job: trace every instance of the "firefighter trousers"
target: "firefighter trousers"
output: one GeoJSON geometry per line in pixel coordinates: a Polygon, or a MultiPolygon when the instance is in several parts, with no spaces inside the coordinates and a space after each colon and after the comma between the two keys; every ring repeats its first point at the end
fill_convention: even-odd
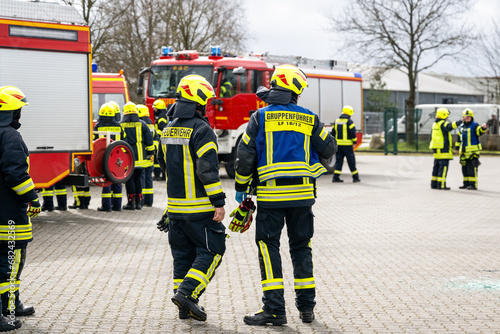
{"type": "Polygon", "coordinates": [[[347,159],[347,162],[353,178],[355,180],[359,179],[359,175],[356,166],[354,151],[351,145],[348,146],[344,145],[339,145],[336,154],[336,161],[334,167],[334,174],[333,178],[337,180],[342,172],[344,157],[347,159]]]}
{"type": "Polygon", "coordinates": [[[480,164],[479,160],[476,156],[476,158],[465,159],[461,161],[462,165],[463,183],[464,187],[471,186],[477,189],[478,183],[478,168],[480,164]]]}
{"type": "Polygon", "coordinates": [[[0,289],[2,312],[4,312],[10,308],[16,309],[14,308],[20,304],[19,296],[20,278],[26,259],[26,250],[27,244],[25,243],[2,241],[4,242],[0,242],[0,289]]]}
{"type": "Polygon", "coordinates": [[[314,232],[314,217],[311,206],[304,207],[278,208],[266,208],[258,207],[256,219],[256,241],[259,251],[259,261],[261,273],[261,281],[263,292],[263,310],[269,313],[277,315],[285,315],[284,289],[281,258],[280,253],[280,238],[282,230],[286,222],[290,253],[294,274],[295,304],[300,312],[313,310],[315,305],[315,282],[313,274],[313,268],[311,242],[314,232]]]}
{"type": "Polygon", "coordinates": [[[117,210],[121,210],[122,202],[122,184],[113,184],[102,188],[102,193],[101,198],[102,208],[106,210],[114,209],[117,210]]]}
{"type": "Polygon", "coordinates": [[[144,172],[142,176],[141,183],[142,181],[142,192],[144,200],[144,205],[148,206],[152,206],[153,204],[153,172],[154,168],[155,167],[152,166],[144,168],[144,172]]]}
{"type": "Polygon", "coordinates": [[[449,160],[447,159],[434,159],[434,163],[432,173],[431,184],[431,188],[434,189],[439,189],[446,188],[446,181],[448,170],[449,164],[449,160]]]}
{"type": "Polygon", "coordinates": [[[144,172],[145,168],[135,168],[132,176],[126,183],[126,187],[127,195],[137,195],[142,194],[142,175],[144,172]]]}
{"type": "Polygon", "coordinates": [[[174,290],[183,294],[191,298],[197,302],[209,283],[212,279],[217,268],[220,264],[226,248],[225,243],[226,234],[224,224],[216,222],[212,220],[211,214],[208,218],[197,220],[180,220],[170,219],[169,242],[173,258],[173,270],[174,290]]]}
{"type": "Polygon", "coordinates": [[[44,209],[50,209],[48,210],[54,209],[54,201],[53,196],[56,195],[58,206],[61,208],[67,208],[67,190],[65,185],[61,183],[56,183],[55,185],[48,188],[45,188],[42,190],[43,206],[44,209]]]}

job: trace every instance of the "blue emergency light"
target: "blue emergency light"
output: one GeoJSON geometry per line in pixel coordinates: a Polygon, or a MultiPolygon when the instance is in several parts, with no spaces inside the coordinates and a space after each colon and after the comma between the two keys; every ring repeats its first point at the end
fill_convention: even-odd
{"type": "Polygon", "coordinates": [[[209,55],[214,56],[220,57],[221,55],[221,47],[219,46],[215,46],[211,47],[211,54],[209,55]]]}
{"type": "Polygon", "coordinates": [[[173,56],[173,47],[171,46],[162,46],[162,55],[165,56],[173,56]]]}
{"type": "Polygon", "coordinates": [[[92,72],[94,73],[98,72],[98,67],[97,63],[92,63],[92,72]]]}

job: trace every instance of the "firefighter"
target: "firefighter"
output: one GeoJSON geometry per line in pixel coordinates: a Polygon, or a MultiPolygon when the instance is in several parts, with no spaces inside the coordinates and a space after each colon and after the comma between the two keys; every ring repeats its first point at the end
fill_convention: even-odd
{"type": "Polygon", "coordinates": [[[67,211],[67,191],[66,187],[62,182],[58,182],[53,186],[46,188],[42,189],[42,198],[43,200],[42,211],[48,211],[50,212],[54,210],[67,211]],[[54,208],[54,202],[53,197],[55,193],[58,205],[54,208]]]}
{"type": "MultiPolygon", "coordinates": [[[[159,99],[153,103],[153,107],[155,119],[155,129],[159,137],[161,137],[162,132],[166,125],[168,124],[169,120],[168,116],[166,114],[166,105],[164,101],[159,99]]],[[[165,166],[160,165],[163,163],[164,165],[164,159],[159,159],[158,154],[161,150],[158,149],[154,159],[154,176],[153,180],[158,181],[165,180],[165,175],[163,171],[165,170],[165,166]]]]}
{"type": "Polygon", "coordinates": [[[463,185],[459,187],[460,189],[477,190],[478,174],[478,168],[480,164],[479,158],[482,147],[479,137],[486,132],[487,127],[486,123],[480,125],[474,121],[474,115],[471,109],[466,108],[462,113],[463,119],[462,117],[463,125],[458,129],[459,139],[456,143],[456,148],[460,156],[460,162],[462,166],[463,181],[463,185]]]}
{"type": "Polygon", "coordinates": [[[0,301],[2,312],[0,316],[0,331],[8,331],[21,327],[21,323],[15,316],[27,316],[36,313],[33,306],[23,305],[19,298],[20,277],[25,263],[27,245],[32,239],[32,229],[31,218],[35,217],[41,212],[41,208],[34,184],[29,174],[29,152],[19,132],[22,107],[28,105],[27,99],[22,91],[12,86],[0,87],[0,200],[2,204],[0,216],[0,301]]]}
{"type": "Polygon", "coordinates": [[[121,120],[121,116],[120,107],[118,103],[114,101],[110,101],[108,102],[114,109],[115,114],[114,119],[119,123],[121,120]]]}
{"type": "Polygon", "coordinates": [[[461,125],[462,121],[461,120],[451,123],[446,120],[450,114],[449,110],[445,108],[439,108],[436,112],[436,118],[432,128],[432,134],[429,148],[433,149],[434,163],[432,172],[431,185],[431,189],[449,190],[450,188],[446,186],[446,180],[449,164],[449,160],[453,159],[451,131],[461,125]]]}
{"type": "Polygon", "coordinates": [[[314,320],[315,294],[315,283],[313,272],[311,241],[313,234],[314,217],[312,210],[316,195],[316,179],[326,171],[318,159],[322,158],[329,159],[336,151],[336,142],[313,112],[297,105],[298,98],[307,84],[307,79],[304,73],[292,65],[283,65],[276,68],[271,79],[271,90],[260,86],[256,95],[269,105],[256,111],[251,117],[246,130],[239,144],[237,152],[235,185],[236,191],[236,200],[241,203],[246,196],[247,188],[252,179],[258,179],[257,190],[257,207],[255,240],[258,247],[264,305],[260,311],[244,317],[244,322],[249,325],[263,325],[267,324],[280,325],[287,323],[285,311],[284,287],[280,251],[280,236],[285,223],[287,227],[291,258],[294,270],[294,285],[296,296],[296,304],[303,322],[310,323],[314,320]]]}
{"type": "MultiPolygon", "coordinates": [[[[143,206],[148,207],[152,207],[153,203],[154,196],[153,189],[153,182],[154,158],[155,154],[148,160],[142,176],[143,194],[143,206]]],[[[155,127],[149,116],[149,110],[147,106],[140,104],[137,106],[139,118],[144,121],[147,125],[150,131],[153,138],[153,143],[155,152],[159,149],[159,137],[156,132],[155,127]]]]}
{"type": "Polygon", "coordinates": [[[135,166],[133,175],[126,183],[126,187],[128,198],[128,202],[123,208],[127,210],[140,210],[142,207],[142,176],[145,167],[147,167],[149,159],[154,153],[153,137],[146,123],[139,118],[136,104],[132,102],[127,102],[123,108],[123,119],[120,124],[124,130],[126,135],[124,139],[131,145],[134,154],[135,166]]]}
{"type": "MultiPolygon", "coordinates": [[[[125,132],[116,119],[116,105],[118,109],[119,114],[119,106],[110,102],[102,105],[99,111],[99,118],[93,130],[101,132],[109,132],[110,137],[113,141],[118,140],[123,140],[125,137],[125,132]]],[[[115,211],[121,211],[122,207],[122,184],[113,184],[102,188],[101,201],[101,207],[98,207],[98,211],[108,212],[115,211]]],[[[101,138],[106,138],[107,134],[102,133],[98,134],[94,133],[94,140],[101,138]]]]}
{"type": "Polygon", "coordinates": [[[332,182],[345,182],[339,177],[341,176],[344,157],[346,158],[354,183],[360,182],[359,174],[357,169],[355,160],[354,147],[357,141],[355,125],[351,119],[352,114],[354,113],[354,109],[351,106],[347,105],[343,107],[341,116],[336,120],[332,128],[331,134],[334,136],[337,141],[338,149],[336,153],[336,160],[334,168],[334,174],[332,182]]]}
{"type": "Polygon", "coordinates": [[[171,301],[179,307],[179,318],[191,317],[200,321],[205,321],[207,316],[205,310],[197,303],[212,279],[225,251],[225,227],[221,222],[225,215],[225,197],[219,177],[218,148],[216,137],[205,115],[207,100],[215,95],[213,88],[206,79],[198,75],[189,75],[182,78],[177,89],[177,99],[171,110],[171,121],[163,131],[161,140],[165,158],[169,162],[166,166],[168,202],[166,212],[158,224],[160,230],[169,230],[169,242],[173,258],[173,274],[174,296],[171,301]]]}

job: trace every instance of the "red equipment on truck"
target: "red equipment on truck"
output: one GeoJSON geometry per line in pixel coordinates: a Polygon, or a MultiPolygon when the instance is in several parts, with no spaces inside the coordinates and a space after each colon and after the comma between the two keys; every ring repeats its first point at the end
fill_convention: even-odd
{"type": "Polygon", "coordinates": [[[22,126],[20,130],[30,152],[30,174],[37,188],[46,188],[62,180],[67,184],[86,186],[89,180],[96,181],[101,185],[110,184],[110,180],[122,182],[129,178],[133,169],[133,156],[128,147],[118,142],[99,150],[99,154],[92,154],[97,150],[92,140],[91,57],[90,29],[74,7],[48,3],[3,0],[0,18],[0,86],[13,85],[20,88],[26,95],[30,104],[30,112],[21,118],[22,126]]]}
{"type": "MultiPolygon", "coordinates": [[[[222,57],[219,47],[213,47],[209,55],[201,57],[198,52],[193,50],[173,52],[171,47],[163,47],[160,59],[154,61],[140,72],[138,83],[138,96],[144,95],[146,104],[150,109],[150,115],[153,120],[152,104],[157,99],[163,99],[167,105],[174,103],[177,85],[182,77],[191,74],[201,75],[211,82],[217,94],[207,106],[207,116],[218,137],[219,153],[219,160],[224,163],[229,176],[234,177],[234,163],[237,146],[245,130],[252,113],[266,104],[255,95],[259,86],[269,87],[269,81],[276,65],[288,63],[296,65],[307,74],[309,86],[301,96],[299,103],[319,115],[320,119],[326,126],[330,126],[341,113],[342,107],[347,104],[353,106],[355,113],[352,119],[359,128],[358,143],[361,143],[363,125],[362,108],[362,79],[360,74],[341,69],[333,68],[338,65],[336,61],[318,61],[297,57],[252,56],[248,57],[222,57]]],[[[326,160],[324,164],[329,171],[334,170],[326,160]]]]}

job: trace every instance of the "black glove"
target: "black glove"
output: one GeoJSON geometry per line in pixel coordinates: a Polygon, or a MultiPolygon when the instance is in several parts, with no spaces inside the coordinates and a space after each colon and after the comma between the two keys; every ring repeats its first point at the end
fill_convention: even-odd
{"type": "Polygon", "coordinates": [[[168,214],[164,214],[160,220],[157,224],[157,228],[162,232],[166,232],[165,233],[169,232],[170,228],[169,223],[169,219],[167,215],[168,214]]]}

